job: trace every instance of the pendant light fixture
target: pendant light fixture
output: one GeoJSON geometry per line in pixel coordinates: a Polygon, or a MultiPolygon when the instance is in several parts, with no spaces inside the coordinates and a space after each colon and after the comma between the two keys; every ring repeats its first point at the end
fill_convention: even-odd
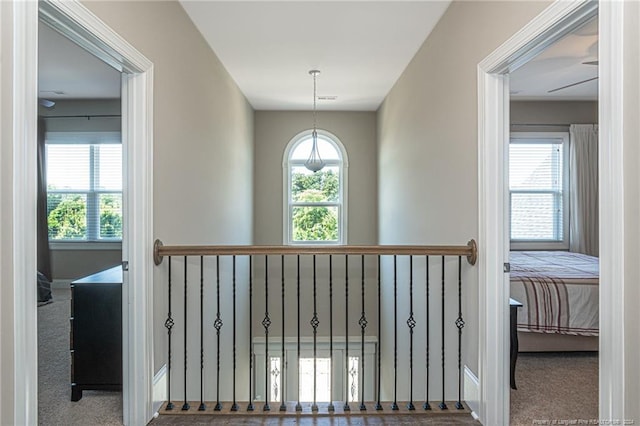
{"type": "Polygon", "coordinates": [[[321,159],[317,143],[317,130],[316,126],[317,122],[316,117],[316,102],[317,98],[316,87],[316,81],[317,77],[321,72],[318,70],[310,70],[309,73],[313,78],[313,120],[312,143],[312,148],[309,157],[305,163],[305,167],[312,172],[316,172],[320,170],[325,166],[325,162],[321,159]]]}

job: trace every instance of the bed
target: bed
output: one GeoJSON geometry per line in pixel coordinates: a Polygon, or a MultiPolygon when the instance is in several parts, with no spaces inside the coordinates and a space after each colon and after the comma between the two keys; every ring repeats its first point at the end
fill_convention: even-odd
{"type": "Polygon", "coordinates": [[[511,273],[511,281],[510,296],[523,304],[517,315],[517,325],[520,352],[553,351],[598,351],[599,281],[599,265],[597,257],[561,251],[512,251],[510,255],[511,273]]]}

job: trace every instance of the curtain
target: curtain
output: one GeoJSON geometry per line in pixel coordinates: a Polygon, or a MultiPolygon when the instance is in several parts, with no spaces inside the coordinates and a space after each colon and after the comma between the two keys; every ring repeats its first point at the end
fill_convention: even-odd
{"type": "Polygon", "coordinates": [[[598,187],[598,126],[593,124],[575,124],[570,126],[570,238],[570,251],[582,253],[598,257],[599,251],[599,223],[598,208],[599,204],[598,187]]]}
{"type": "Polygon", "coordinates": [[[50,252],[48,237],[47,210],[46,170],[45,145],[45,122],[43,118],[39,116],[38,123],[38,160],[38,166],[37,211],[37,268],[50,282],[52,279],[50,252]]]}

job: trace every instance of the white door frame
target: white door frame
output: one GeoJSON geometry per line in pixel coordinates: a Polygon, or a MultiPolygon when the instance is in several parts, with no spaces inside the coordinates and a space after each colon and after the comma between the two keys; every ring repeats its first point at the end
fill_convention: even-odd
{"type": "Polygon", "coordinates": [[[505,168],[509,135],[509,74],[552,43],[575,28],[597,10],[599,15],[599,126],[600,144],[599,154],[600,228],[600,283],[600,359],[599,418],[606,420],[623,419],[624,397],[624,332],[623,289],[624,253],[622,123],[623,94],[622,89],[624,3],[619,2],[580,0],[572,2],[556,1],[478,65],[479,255],[479,339],[480,419],[485,425],[509,424],[508,354],[509,350],[508,320],[509,276],[503,272],[503,263],[508,262],[509,238],[507,231],[508,211],[505,168]]]}
{"type": "Polygon", "coordinates": [[[151,389],[153,361],[152,320],[153,303],[152,290],[152,193],[152,140],[153,119],[152,114],[153,64],[78,1],[46,0],[40,3],[33,1],[17,1],[13,3],[14,22],[13,33],[15,47],[13,61],[13,127],[14,131],[13,150],[13,197],[14,319],[14,398],[14,424],[37,424],[37,360],[36,285],[25,285],[34,282],[36,267],[36,229],[35,224],[36,172],[37,82],[37,50],[39,10],[47,23],[78,44],[122,72],[123,164],[125,170],[123,259],[129,261],[129,271],[124,274],[123,291],[123,406],[123,420],[126,425],[146,424],[152,417],[151,389]]]}

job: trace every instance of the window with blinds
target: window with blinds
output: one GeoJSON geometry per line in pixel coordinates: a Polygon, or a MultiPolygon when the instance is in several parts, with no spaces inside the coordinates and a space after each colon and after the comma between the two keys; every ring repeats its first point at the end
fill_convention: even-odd
{"type": "Polygon", "coordinates": [[[122,241],[122,147],[119,133],[81,133],[46,135],[46,161],[48,232],[50,241],[122,241]]]}
{"type": "Polygon", "coordinates": [[[568,133],[513,133],[510,141],[509,156],[510,224],[511,248],[568,248],[568,133]]]}

